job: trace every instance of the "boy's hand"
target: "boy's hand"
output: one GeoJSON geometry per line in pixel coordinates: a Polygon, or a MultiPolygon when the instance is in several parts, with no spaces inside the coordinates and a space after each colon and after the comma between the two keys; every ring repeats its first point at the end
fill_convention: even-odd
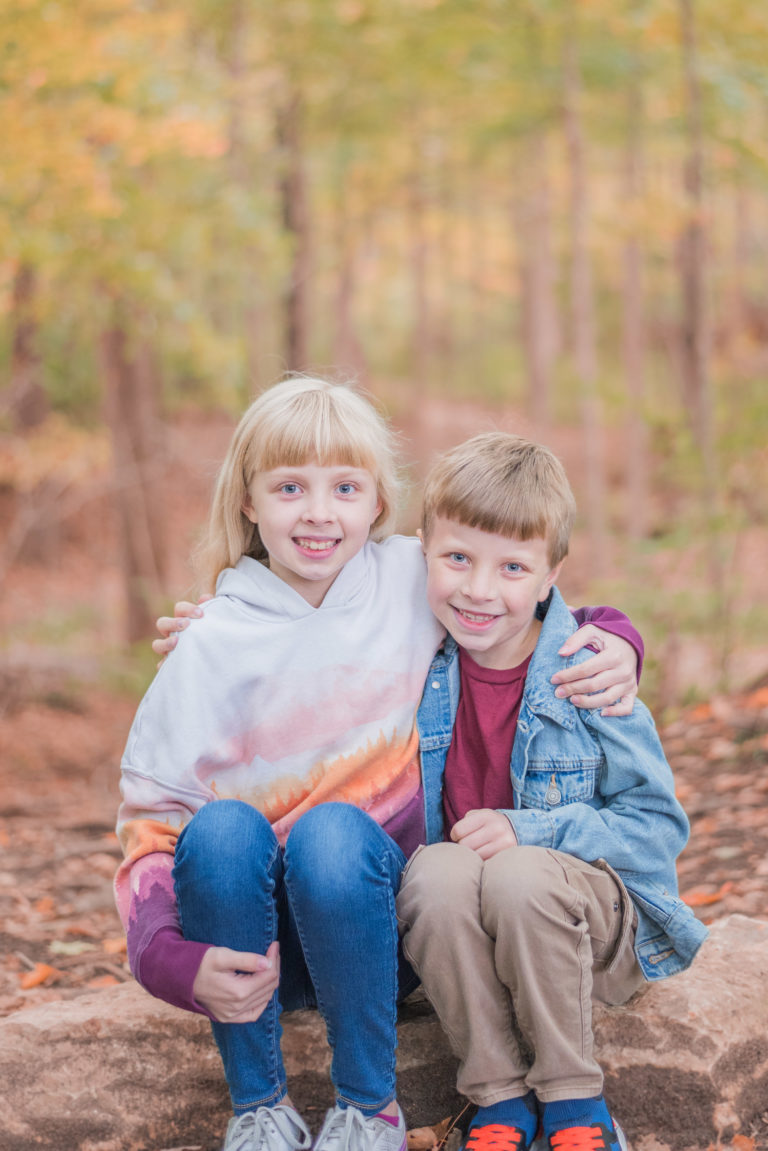
{"type": "MultiPolygon", "coordinates": [[[[162,657],[158,664],[158,668],[166,657],[176,646],[179,632],[187,628],[191,618],[200,618],[203,614],[198,605],[187,601],[179,601],[174,606],[174,617],[159,617],[156,622],[156,627],[162,638],[154,640],[151,645],[154,652],[162,657]]],[[[200,597],[198,603],[202,603],[214,597],[206,593],[200,597]]]]}
{"type": "Polygon", "coordinates": [[[483,860],[487,860],[499,852],[517,844],[517,839],[511,824],[505,815],[495,809],[476,809],[470,811],[454,825],[451,831],[451,839],[475,851],[483,860]]]}
{"type": "Polygon", "coordinates": [[[198,1003],[207,1008],[217,1021],[228,1023],[243,1023],[256,1021],[266,1008],[279,984],[280,972],[279,944],[275,941],[269,947],[265,955],[239,952],[223,947],[211,947],[205,953],[193,985],[193,993],[198,1003]]]}
{"type": "Polygon", "coordinates": [[[565,657],[572,655],[587,644],[599,649],[597,653],[583,663],[558,671],[551,679],[552,684],[559,685],[555,694],[560,698],[569,698],[576,706],[591,709],[602,709],[601,714],[608,716],[631,715],[638,689],[637,678],[637,654],[630,642],[588,623],[576,631],[560,648],[558,654],[565,657]]]}

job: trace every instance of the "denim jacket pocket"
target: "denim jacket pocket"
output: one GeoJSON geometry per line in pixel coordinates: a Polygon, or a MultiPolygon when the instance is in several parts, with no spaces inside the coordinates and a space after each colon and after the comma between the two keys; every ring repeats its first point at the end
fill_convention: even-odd
{"type": "Polygon", "coordinates": [[[521,807],[534,808],[547,811],[568,804],[588,801],[594,797],[601,761],[593,758],[588,760],[572,761],[566,764],[530,762],[523,780],[514,780],[515,791],[519,798],[521,807]]]}

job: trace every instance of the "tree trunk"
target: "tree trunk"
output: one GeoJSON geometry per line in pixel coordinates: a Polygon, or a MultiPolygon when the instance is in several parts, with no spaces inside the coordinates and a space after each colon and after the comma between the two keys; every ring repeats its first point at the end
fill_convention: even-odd
{"type": "Polygon", "coordinates": [[[712,419],[712,406],[708,366],[709,344],[708,319],[706,305],[706,240],[704,218],[702,100],[698,66],[697,35],[693,0],[679,0],[685,92],[685,111],[687,127],[688,149],[684,170],[684,187],[688,203],[688,218],[680,242],[680,263],[683,313],[681,351],[684,399],[695,440],[701,454],[706,486],[711,489],[714,475],[712,419]]]}
{"type": "Polygon", "coordinates": [[[606,519],[606,491],[601,408],[597,385],[593,280],[588,241],[589,202],[580,111],[580,73],[577,51],[575,21],[567,33],[564,67],[565,129],[570,178],[571,296],[571,321],[576,373],[581,395],[583,448],[586,470],[587,518],[590,537],[592,570],[603,574],[608,564],[608,543],[606,519]]]}
{"type": "MultiPolygon", "coordinates": [[[[624,369],[627,392],[627,531],[630,539],[644,539],[647,533],[649,474],[648,451],[648,431],[644,411],[647,338],[644,299],[644,273],[642,253],[635,224],[623,248],[622,334],[624,369]]],[[[633,74],[628,93],[627,143],[625,161],[623,200],[631,208],[638,203],[643,191],[643,167],[642,126],[643,114],[642,91],[639,77],[633,74]]]]}
{"type": "Polygon", "coordinates": [[[144,344],[134,356],[121,318],[116,315],[111,326],[103,333],[101,347],[106,387],[106,412],[113,444],[115,483],[115,498],[125,597],[125,626],[127,642],[132,643],[153,634],[157,600],[161,592],[165,568],[164,519],[161,476],[162,464],[158,410],[158,385],[150,351],[144,344]]]}
{"type": "Polygon", "coordinates": [[[300,371],[307,368],[309,361],[309,290],[311,255],[308,195],[303,144],[303,101],[298,93],[293,93],[284,103],[277,115],[276,134],[281,153],[281,174],[279,184],[282,209],[282,223],[292,245],[291,263],[284,303],[286,364],[289,371],[300,371]]]}
{"type": "Polygon", "coordinates": [[[412,283],[413,301],[412,349],[413,371],[416,387],[423,392],[426,388],[428,380],[430,345],[430,323],[428,303],[427,272],[427,262],[428,244],[426,228],[426,200],[423,177],[423,156],[418,136],[414,143],[408,203],[409,213],[410,262],[412,283]]]}
{"type": "MultiPolygon", "coordinates": [[[[229,161],[232,178],[236,185],[247,191],[251,186],[252,166],[245,125],[249,116],[247,86],[249,76],[247,54],[248,32],[248,9],[244,0],[237,0],[233,6],[225,63],[230,82],[229,117],[229,161]]],[[[252,239],[247,244],[246,258],[243,262],[242,285],[242,303],[236,306],[237,314],[236,323],[242,328],[245,351],[245,403],[260,378],[260,364],[263,324],[263,304],[257,270],[260,264],[258,243],[252,239]]]]}
{"type": "Polygon", "coordinates": [[[546,440],[551,427],[553,371],[558,349],[559,329],[555,291],[555,268],[551,239],[551,197],[546,133],[542,131],[531,135],[525,143],[516,181],[521,190],[516,202],[516,217],[520,257],[521,331],[528,381],[529,412],[536,435],[546,440]]]}
{"type": "Polygon", "coordinates": [[[36,348],[37,330],[37,320],[35,314],[35,301],[37,285],[37,275],[33,266],[23,261],[17,265],[13,281],[11,299],[11,318],[12,338],[9,386],[6,392],[6,404],[11,414],[13,425],[18,431],[25,431],[37,426],[44,421],[49,411],[48,399],[40,378],[40,363],[36,348]]]}
{"type": "Polygon", "coordinates": [[[366,372],[365,357],[355,328],[353,307],[357,289],[357,270],[356,247],[350,221],[351,211],[348,192],[348,170],[342,164],[336,200],[337,231],[336,246],[339,262],[334,321],[334,362],[337,369],[350,372],[358,379],[364,379],[366,372]]]}

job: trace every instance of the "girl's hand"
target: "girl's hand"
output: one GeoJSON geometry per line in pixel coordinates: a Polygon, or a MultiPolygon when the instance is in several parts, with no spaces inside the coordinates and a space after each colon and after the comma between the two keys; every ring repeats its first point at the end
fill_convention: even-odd
{"type": "Polygon", "coordinates": [[[211,1013],[218,1022],[243,1023],[256,1021],[268,1005],[279,983],[280,973],[279,945],[275,940],[264,955],[240,952],[223,947],[211,947],[205,953],[193,985],[194,998],[211,1013]]]}
{"type": "Polygon", "coordinates": [[[470,811],[454,825],[451,831],[451,839],[475,851],[484,861],[501,851],[517,845],[517,839],[511,824],[505,815],[495,809],[476,809],[470,811]]]}
{"type": "Polygon", "coordinates": [[[629,642],[592,624],[587,624],[576,631],[561,647],[558,654],[562,656],[570,656],[588,644],[600,650],[584,663],[560,670],[550,679],[553,684],[559,685],[555,694],[560,698],[569,698],[576,706],[591,709],[601,708],[601,715],[612,716],[631,715],[638,689],[637,678],[637,653],[629,642]]]}
{"type": "Polygon", "coordinates": [[[154,640],[151,645],[154,652],[162,657],[157,666],[161,665],[165,656],[171,652],[177,644],[178,633],[189,626],[190,619],[202,617],[202,613],[198,605],[212,598],[208,593],[200,597],[197,605],[187,601],[179,601],[174,606],[174,617],[159,617],[156,622],[156,627],[162,638],[154,640]]]}

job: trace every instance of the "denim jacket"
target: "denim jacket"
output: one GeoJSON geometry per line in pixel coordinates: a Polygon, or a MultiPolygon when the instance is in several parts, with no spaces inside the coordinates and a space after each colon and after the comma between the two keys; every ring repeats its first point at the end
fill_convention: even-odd
{"type": "MultiPolygon", "coordinates": [[[[565,663],[556,652],[577,626],[556,587],[542,610],[545,619],[529,666],[511,756],[510,770],[515,807],[506,812],[520,844],[556,849],[607,867],[618,875],[629,894],[638,917],[634,949],[646,980],[655,980],[686,969],[708,932],[678,896],[675,861],[688,839],[688,821],[674,794],[673,778],[648,708],[638,701],[630,717],[605,717],[557,698],[549,678],[565,663]]],[[[418,713],[427,843],[443,839],[442,786],[444,767],[459,699],[458,646],[450,636],[432,664],[418,713]]],[[[567,660],[567,667],[588,658],[591,653],[582,651],[567,660]]]]}

